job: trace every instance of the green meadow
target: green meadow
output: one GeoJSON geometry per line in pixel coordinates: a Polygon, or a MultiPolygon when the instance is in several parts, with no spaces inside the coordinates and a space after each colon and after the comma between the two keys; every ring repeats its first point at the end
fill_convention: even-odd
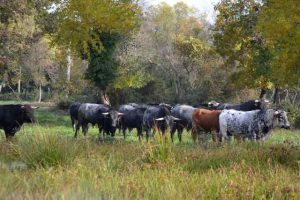
{"type": "Polygon", "coordinates": [[[90,127],[87,137],[83,136],[81,131],[78,138],[74,139],[68,112],[46,107],[40,107],[36,112],[37,124],[25,124],[12,141],[7,142],[1,129],[0,150],[0,199],[159,199],[300,199],[300,131],[274,130],[268,140],[260,143],[248,142],[225,144],[218,145],[209,141],[205,144],[193,144],[190,133],[185,133],[181,145],[177,140],[173,143],[163,140],[157,135],[149,142],[143,141],[139,143],[135,130],[124,140],[122,134],[117,132],[115,138],[99,138],[97,127],[90,127]]]}

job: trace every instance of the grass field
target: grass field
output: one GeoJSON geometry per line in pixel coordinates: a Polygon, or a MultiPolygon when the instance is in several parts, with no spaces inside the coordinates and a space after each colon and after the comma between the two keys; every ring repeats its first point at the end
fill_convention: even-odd
{"type": "Polygon", "coordinates": [[[46,108],[40,108],[36,113],[38,123],[34,125],[24,125],[11,143],[5,140],[3,131],[1,131],[0,148],[0,199],[300,199],[300,132],[277,130],[272,133],[270,138],[264,143],[245,142],[240,144],[234,143],[227,145],[216,145],[210,142],[204,145],[193,145],[190,134],[184,133],[183,144],[166,142],[157,137],[151,142],[138,142],[137,137],[134,132],[129,135],[126,141],[123,140],[122,135],[118,133],[115,139],[107,139],[103,142],[98,140],[98,129],[91,127],[86,138],[80,133],[79,138],[74,139],[69,117],[67,112],[46,108]]]}

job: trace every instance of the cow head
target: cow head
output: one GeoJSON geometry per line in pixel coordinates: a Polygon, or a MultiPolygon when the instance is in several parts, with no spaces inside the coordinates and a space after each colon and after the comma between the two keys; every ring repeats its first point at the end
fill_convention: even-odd
{"type": "Polygon", "coordinates": [[[39,107],[36,107],[28,105],[22,105],[21,108],[24,115],[23,116],[24,122],[29,123],[35,123],[36,119],[35,121],[34,113],[34,109],[36,109],[39,107]]]}
{"type": "Polygon", "coordinates": [[[172,105],[165,103],[160,103],[159,105],[160,107],[164,107],[168,109],[170,112],[173,108],[172,105]]]}
{"type": "Polygon", "coordinates": [[[172,116],[171,115],[167,115],[167,116],[159,118],[156,118],[155,121],[159,123],[160,122],[164,122],[166,129],[170,129],[170,127],[173,127],[175,125],[176,121],[180,121],[180,119],[172,116]]]}
{"type": "Polygon", "coordinates": [[[288,120],[287,113],[284,111],[280,110],[276,110],[274,113],[274,120],[275,118],[273,126],[276,127],[284,128],[286,129],[290,129],[290,124],[288,120]]]}
{"type": "Polygon", "coordinates": [[[109,112],[103,113],[102,114],[102,115],[110,120],[110,123],[111,127],[116,128],[118,124],[120,119],[124,114],[114,110],[110,110],[109,112]]]}
{"type": "Polygon", "coordinates": [[[254,101],[254,105],[255,109],[265,109],[266,108],[269,103],[270,105],[270,101],[266,99],[259,100],[257,99],[255,100],[254,101]]]}

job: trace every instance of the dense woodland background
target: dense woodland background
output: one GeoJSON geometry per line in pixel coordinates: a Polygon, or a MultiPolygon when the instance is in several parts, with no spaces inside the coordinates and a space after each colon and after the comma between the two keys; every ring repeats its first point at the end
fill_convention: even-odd
{"type": "Polygon", "coordinates": [[[265,0],[261,1],[249,0],[221,0],[215,7],[217,14],[216,22],[212,25],[207,20],[205,15],[181,2],[173,6],[162,3],[156,6],[149,6],[146,1],[124,0],[115,1],[109,0],[87,0],[83,1],[71,0],[1,0],[0,5],[0,98],[4,100],[51,101],[63,104],[74,101],[85,102],[99,102],[110,103],[115,106],[128,102],[159,102],[195,104],[211,100],[226,102],[238,102],[266,95],[278,105],[289,104],[293,109],[298,109],[299,100],[300,54],[300,16],[299,12],[300,2],[291,0],[265,0]]]}

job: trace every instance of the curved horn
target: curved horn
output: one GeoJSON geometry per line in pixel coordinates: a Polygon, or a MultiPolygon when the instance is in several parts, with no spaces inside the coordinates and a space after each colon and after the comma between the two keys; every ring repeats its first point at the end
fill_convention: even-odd
{"type": "Polygon", "coordinates": [[[123,113],[118,112],[118,116],[119,115],[123,116],[125,114],[123,113]]]}
{"type": "Polygon", "coordinates": [[[274,114],[274,115],[278,115],[279,113],[279,111],[275,111],[274,114]]]}
{"type": "Polygon", "coordinates": [[[258,103],[260,101],[256,99],[255,102],[256,103],[258,103]]]}
{"type": "Polygon", "coordinates": [[[181,119],[174,117],[173,118],[174,121],[178,121],[181,120],[181,119]]]}
{"type": "Polygon", "coordinates": [[[35,106],[31,106],[32,109],[38,109],[40,107],[35,106]]]}
{"type": "Polygon", "coordinates": [[[109,114],[107,111],[106,113],[102,113],[102,115],[107,116],[105,115],[109,115],[109,114]]]}
{"type": "Polygon", "coordinates": [[[157,121],[161,121],[165,119],[163,118],[159,118],[155,119],[157,121]]]}

